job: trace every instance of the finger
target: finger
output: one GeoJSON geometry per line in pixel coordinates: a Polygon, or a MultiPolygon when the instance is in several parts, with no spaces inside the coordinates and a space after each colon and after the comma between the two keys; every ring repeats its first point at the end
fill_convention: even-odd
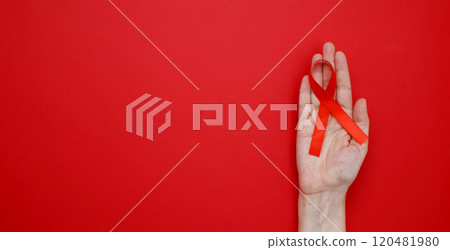
{"type": "Polygon", "coordinates": [[[353,111],[353,119],[354,121],[363,131],[367,136],[369,133],[369,127],[370,123],[367,110],[367,103],[365,99],[363,98],[359,98],[355,103],[353,111]]]}
{"type": "MultiPolygon", "coordinates": [[[[321,86],[323,86],[322,83],[322,71],[323,67],[321,63],[319,63],[315,65],[312,65],[311,72],[312,75],[315,81],[321,86]]],[[[320,103],[320,102],[311,90],[311,102],[313,106],[316,110],[318,110],[320,103]]],[[[312,63],[314,64],[315,61],[323,59],[321,54],[315,54],[312,59],[312,63]]]]}
{"type": "Polygon", "coordinates": [[[337,87],[336,88],[336,100],[343,108],[350,117],[352,117],[352,94],[351,85],[348,66],[345,54],[342,52],[338,51],[335,56],[336,70],[337,87]]]}
{"type": "MultiPolygon", "coordinates": [[[[333,70],[335,67],[335,47],[333,43],[329,42],[328,42],[323,45],[323,59],[331,63],[333,67],[333,70]]],[[[322,72],[323,78],[323,87],[326,88],[331,77],[332,73],[332,69],[326,66],[324,67],[323,68],[323,74],[322,72]]]]}
{"type": "Polygon", "coordinates": [[[306,75],[305,75],[302,80],[300,88],[299,99],[299,112],[301,112],[305,106],[307,104],[311,104],[311,92],[310,88],[309,77],[306,75]]]}

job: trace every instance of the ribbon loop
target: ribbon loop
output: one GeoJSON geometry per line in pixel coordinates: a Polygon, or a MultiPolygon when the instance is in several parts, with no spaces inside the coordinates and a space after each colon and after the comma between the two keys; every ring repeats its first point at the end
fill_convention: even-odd
{"type": "Polygon", "coordinates": [[[359,144],[363,144],[369,137],[363,132],[334,99],[337,81],[336,80],[336,75],[333,67],[330,62],[323,60],[318,60],[313,63],[311,70],[318,63],[323,63],[330,67],[332,71],[332,74],[327,87],[325,90],[319,85],[313,77],[310,70],[309,76],[310,84],[315,96],[319,99],[320,103],[318,114],[318,119],[315,126],[312,138],[309,154],[316,156],[320,156],[321,149],[330,112],[335,118],[344,128],[359,144]],[[325,128],[325,130],[319,130],[317,125],[320,120],[325,128]]]}

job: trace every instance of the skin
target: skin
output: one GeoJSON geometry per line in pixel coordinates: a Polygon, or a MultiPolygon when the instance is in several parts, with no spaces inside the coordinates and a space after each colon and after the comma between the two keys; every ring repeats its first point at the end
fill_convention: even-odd
{"type": "MultiPolygon", "coordinates": [[[[300,186],[303,193],[299,195],[298,207],[299,223],[299,231],[346,231],[345,216],[345,202],[347,190],[356,178],[368,150],[368,141],[361,145],[353,139],[334,117],[330,114],[321,151],[320,157],[309,155],[309,149],[315,125],[305,126],[297,132],[297,147],[296,152],[300,186]]],[[[335,52],[335,47],[331,42],[324,43],[322,54],[313,55],[312,62],[323,59],[330,62],[336,70],[337,85],[335,99],[356,124],[368,135],[369,131],[369,119],[367,111],[367,104],[364,98],[358,99],[353,106],[351,84],[346,56],[341,51],[335,52]]],[[[299,113],[303,110],[306,104],[312,104],[316,111],[318,111],[320,102],[311,90],[309,76],[304,76],[301,84],[299,98],[299,113]]],[[[331,75],[331,68],[318,64],[312,68],[312,75],[321,86],[325,88],[331,75]]]]}

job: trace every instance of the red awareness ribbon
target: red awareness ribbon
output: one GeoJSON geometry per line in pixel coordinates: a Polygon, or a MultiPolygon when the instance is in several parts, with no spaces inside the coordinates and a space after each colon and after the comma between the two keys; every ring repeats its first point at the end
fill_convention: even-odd
{"type": "Polygon", "coordinates": [[[309,76],[310,85],[316,97],[319,99],[320,103],[318,114],[318,119],[316,121],[316,125],[313,134],[309,153],[310,155],[319,156],[323,142],[329,116],[330,112],[335,118],[344,128],[359,144],[363,144],[369,137],[363,132],[334,99],[336,88],[336,75],[333,67],[330,62],[323,60],[318,60],[313,63],[309,76]],[[331,68],[332,72],[328,85],[325,90],[316,82],[311,73],[312,69],[317,63],[321,63],[325,64],[331,68]],[[323,130],[319,130],[320,122],[322,122],[324,129],[323,130]]]}

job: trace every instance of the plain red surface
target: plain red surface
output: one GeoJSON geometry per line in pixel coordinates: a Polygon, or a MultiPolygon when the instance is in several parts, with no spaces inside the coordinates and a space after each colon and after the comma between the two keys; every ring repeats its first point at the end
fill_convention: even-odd
{"type": "MultiPolygon", "coordinates": [[[[450,43],[448,1],[432,1],[344,0],[254,91],[250,90],[338,1],[333,0],[269,1],[132,1],[118,0],[114,1],[201,90],[193,88],[143,36],[139,34],[107,0],[83,1],[54,1],[0,1],[0,114],[0,231],[108,231],[199,141],[199,146],[117,227],[116,231],[295,231],[297,227],[296,206],[298,191],[251,146],[252,141],[293,181],[297,183],[295,159],[295,114],[290,114],[289,131],[279,131],[279,114],[265,109],[260,117],[269,130],[227,131],[225,127],[202,127],[202,131],[192,131],[192,103],[248,103],[254,107],[259,103],[296,103],[300,82],[314,53],[320,52],[324,42],[330,41],[347,54],[350,66],[354,98],[366,97],[371,121],[369,153],[355,182],[347,195],[347,226],[349,231],[450,231],[449,148],[448,117],[450,89],[449,61],[450,43]],[[172,101],[172,126],[152,142],[125,131],[125,105],[146,92],[172,101]]],[[[246,117],[242,113],[238,115],[238,127],[242,126],[246,117]]]]}

